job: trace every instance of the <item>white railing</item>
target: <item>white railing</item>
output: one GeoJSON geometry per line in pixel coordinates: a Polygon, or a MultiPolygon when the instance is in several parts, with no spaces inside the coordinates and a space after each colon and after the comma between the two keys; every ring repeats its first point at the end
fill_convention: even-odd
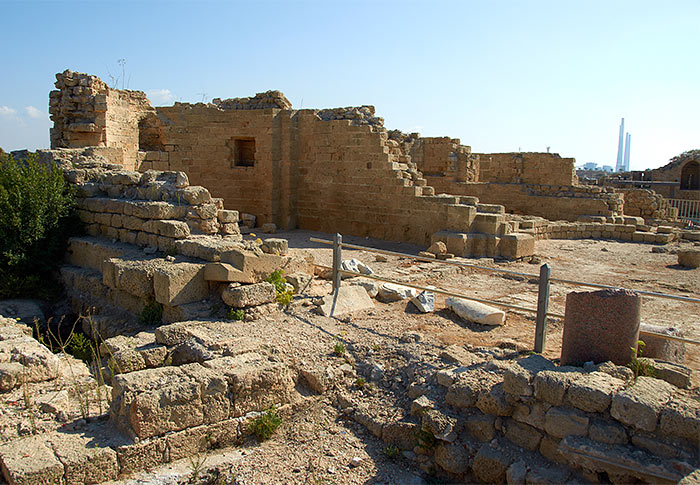
{"type": "Polygon", "coordinates": [[[695,224],[700,224],[700,200],[676,199],[668,199],[671,206],[678,209],[678,218],[682,220],[693,222],[695,224]]]}

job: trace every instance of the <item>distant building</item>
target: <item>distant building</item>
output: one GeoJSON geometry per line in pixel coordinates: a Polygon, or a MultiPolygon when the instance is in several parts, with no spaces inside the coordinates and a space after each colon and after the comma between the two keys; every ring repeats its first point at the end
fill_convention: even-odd
{"type": "Polygon", "coordinates": [[[605,172],[609,172],[612,173],[614,169],[612,168],[614,167],[607,165],[603,165],[601,169],[605,172]]]}
{"type": "Polygon", "coordinates": [[[583,169],[586,170],[594,170],[598,169],[598,165],[596,163],[592,162],[588,162],[583,165],[583,169]]]}

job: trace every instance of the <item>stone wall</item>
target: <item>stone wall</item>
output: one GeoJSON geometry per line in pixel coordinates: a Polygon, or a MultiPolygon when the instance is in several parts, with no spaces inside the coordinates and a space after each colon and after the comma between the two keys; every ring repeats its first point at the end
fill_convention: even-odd
{"type": "Polygon", "coordinates": [[[565,220],[574,221],[582,215],[597,215],[608,216],[621,215],[623,211],[623,196],[598,187],[580,186],[568,186],[481,182],[475,183],[456,183],[450,177],[426,176],[427,182],[434,187],[437,192],[473,196],[485,203],[503,205],[509,213],[542,217],[552,220],[565,220]]]}
{"type": "Polygon", "coordinates": [[[700,172],[695,164],[700,163],[700,151],[696,150],[691,150],[671,159],[669,163],[660,168],[643,172],[644,180],[659,181],[677,182],[679,186],[661,186],[654,189],[664,197],[691,200],[700,200],[700,189],[688,190],[687,186],[690,181],[687,176],[692,172],[694,179],[696,185],[700,176],[700,172]],[[686,178],[682,178],[685,172],[686,178]]]}
{"type": "Polygon", "coordinates": [[[667,220],[675,220],[678,212],[676,208],[671,207],[667,199],[653,190],[645,189],[618,189],[624,196],[624,214],[632,216],[640,216],[649,219],[649,218],[667,220]]]}
{"type": "Polygon", "coordinates": [[[537,184],[565,186],[577,185],[578,181],[574,168],[575,158],[563,158],[557,154],[530,152],[524,153],[502,153],[478,154],[480,159],[479,181],[486,182],[537,184]]]}
{"type": "Polygon", "coordinates": [[[144,93],[140,91],[119,90],[110,88],[97,77],[68,70],[56,75],[56,90],[49,94],[49,110],[54,126],[51,130],[51,148],[71,148],[92,146],[115,148],[111,162],[120,163],[126,168],[132,170],[136,168],[139,145],[139,138],[140,123],[146,118],[153,115],[154,111],[144,93]]]}

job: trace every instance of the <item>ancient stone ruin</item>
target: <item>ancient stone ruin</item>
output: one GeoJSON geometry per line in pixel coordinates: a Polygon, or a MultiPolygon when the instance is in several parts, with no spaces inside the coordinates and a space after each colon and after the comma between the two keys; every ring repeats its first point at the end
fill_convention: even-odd
{"type": "MultiPolygon", "coordinates": [[[[648,339],[647,356],[657,370],[654,376],[637,375],[621,362],[571,360],[565,365],[514,345],[434,345],[413,329],[374,344],[343,338],[344,332],[373,333],[352,327],[352,317],[328,318],[362,309],[375,313],[377,306],[418,296],[406,287],[378,286],[370,280],[343,283],[345,303],[321,278],[328,272],[313,256],[278,237],[259,238],[253,233],[299,228],[432,246],[420,255],[531,259],[537,240],[598,238],[663,245],[699,234],[683,230],[673,209],[652,194],[578,185],[573,159],[542,153],[475,154],[457,139],[433,138],[387,130],[372,106],[297,111],[279,90],[250,97],[153,108],[143,92],[112,89],[95,76],[67,71],[60,73],[50,99],[52,150],[39,150],[40,161],[60,167],[79,195],[78,212],[87,234],[71,239],[61,274],[69,302],[83,332],[98,344],[98,357],[89,366],[64,352],[53,353],[32,336],[32,328],[6,315],[0,318],[0,395],[7,402],[24,402],[24,407],[6,408],[0,447],[0,467],[7,483],[98,483],[117,480],[185,458],[241,444],[259,432],[259,419],[270,412],[289,419],[326,400],[340,418],[358,425],[385,449],[427,475],[454,482],[521,483],[670,483],[698,479],[700,432],[698,391],[677,344],[648,339]],[[279,297],[297,294],[294,304],[279,297]]],[[[627,343],[641,338],[638,312],[627,343]]],[[[371,276],[363,262],[345,261],[345,266],[371,276]]],[[[433,300],[415,302],[423,313],[433,312],[433,300]]],[[[435,282],[445,275],[432,269],[435,282]]],[[[353,458],[349,468],[363,466],[353,458]]]]}

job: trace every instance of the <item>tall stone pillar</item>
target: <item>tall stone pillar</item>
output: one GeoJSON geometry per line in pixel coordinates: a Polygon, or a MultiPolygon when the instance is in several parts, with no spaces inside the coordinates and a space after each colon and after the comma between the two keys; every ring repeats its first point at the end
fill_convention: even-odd
{"type": "Polygon", "coordinates": [[[633,291],[618,289],[612,289],[589,292],[572,292],[567,295],[561,357],[561,365],[580,365],[589,361],[598,363],[610,360],[619,365],[625,365],[631,361],[631,348],[636,348],[639,337],[641,297],[633,291]]]}

